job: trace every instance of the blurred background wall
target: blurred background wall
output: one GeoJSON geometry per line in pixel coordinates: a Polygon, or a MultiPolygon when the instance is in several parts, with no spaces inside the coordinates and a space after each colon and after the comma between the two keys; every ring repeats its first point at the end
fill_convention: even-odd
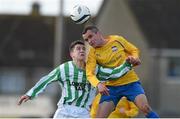
{"type": "MultiPolygon", "coordinates": [[[[20,107],[16,105],[20,95],[24,94],[29,89],[43,76],[46,74],[59,64],[70,59],[68,52],[68,45],[74,40],[81,39],[81,32],[83,28],[83,25],[76,25],[68,16],[61,13],[57,15],[41,15],[41,5],[35,2],[30,13],[25,15],[0,13],[0,18],[0,117],[51,117],[56,109],[56,105],[61,93],[59,86],[55,83],[48,86],[46,92],[33,101],[28,102],[20,107]]],[[[144,87],[150,103],[155,110],[159,113],[161,117],[180,117],[180,93],[178,93],[180,90],[180,50],[179,39],[180,23],[179,25],[180,17],[179,11],[180,1],[178,0],[108,0],[104,0],[98,12],[92,16],[92,22],[100,28],[104,35],[114,34],[121,35],[134,44],[140,49],[141,55],[142,65],[135,68],[138,73],[144,87]]],[[[63,1],[60,1],[56,4],[59,4],[63,1]]]]}

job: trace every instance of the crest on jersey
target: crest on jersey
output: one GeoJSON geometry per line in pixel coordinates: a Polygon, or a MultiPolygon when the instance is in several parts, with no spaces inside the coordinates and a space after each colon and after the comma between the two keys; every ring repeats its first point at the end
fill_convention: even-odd
{"type": "Polygon", "coordinates": [[[114,52],[118,50],[117,46],[112,46],[111,48],[113,53],[114,52]]]}

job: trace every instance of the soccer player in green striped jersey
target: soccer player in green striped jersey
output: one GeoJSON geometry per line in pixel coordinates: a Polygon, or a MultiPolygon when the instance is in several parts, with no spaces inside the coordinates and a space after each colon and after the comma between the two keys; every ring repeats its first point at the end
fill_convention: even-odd
{"type": "Polygon", "coordinates": [[[21,97],[18,104],[20,105],[21,103],[34,98],[39,94],[44,91],[47,85],[55,81],[59,82],[60,85],[62,89],[62,94],[61,98],[58,103],[58,108],[55,113],[54,118],[72,117],[72,118],[76,117],[81,118],[85,117],[89,117],[89,107],[95,94],[95,91],[86,78],[85,69],[85,46],[83,41],[74,41],[70,46],[70,56],[72,57],[72,61],[69,61],[62,64],[56,68],[47,75],[43,77],[37,82],[35,86],[28,91],[25,95],[21,96],[21,97]]]}
{"type": "MultiPolygon", "coordinates": [[[[58,103],[58,108],[54,114],[54,118],[68,118],[66,117],[75,118],[86,118],[90,117],[89,110],[89,108],[92,103],[92,101],[95,96],[96,89],[92,87],[86,77],[85,68],[85,46],[83,41],[74,41],[70,46],[70,56],[72,57],[72,61],[69,61],[62,64],[56,68],[47,75],[43,77],[37,82],[35,86],[28,91],[25,95],[21,96],[19,102],[18,101],[19,106],[22,102],[25,102],[39,96],[37,95],[44,91],[47,86],[48,85],[53,82],[58,81],[62,89],[62,95],[58,103]]],[[[124,64],[114,69],[105,68],[97,66],[97,74],[100,78],[101,76],[102,81],[109,80],[114,80],[119,77],[120,77],[126,73],[130,70],[131,70],[131,65],[126,62],[124,64]]]]}

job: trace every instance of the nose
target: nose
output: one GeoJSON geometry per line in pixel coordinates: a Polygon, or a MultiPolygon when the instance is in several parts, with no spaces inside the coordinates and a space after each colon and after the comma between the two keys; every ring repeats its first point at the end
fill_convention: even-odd
{"type": "Polygon", "coordinates": [[[80,52],[83,53],[86,51],[84,49],[80,49],[80,52]]]}
{"type": "Polygon", "coordinates": [[[85,47],[83,47],[79,49],[80,54],[81,53],[84,53],[85,51],[85,47]]]}

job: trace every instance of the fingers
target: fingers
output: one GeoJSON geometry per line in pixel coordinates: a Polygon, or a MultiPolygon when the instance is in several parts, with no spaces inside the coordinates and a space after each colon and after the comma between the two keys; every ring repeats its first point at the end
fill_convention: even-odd
{"type": "Polygon", "coordinates": [[[102,90],[104,91],[100,91],[98,92],[102,95],[109,95],[109,91],[107,90],[102,90]]]}
{"type": "Polygon", "coordinates": [[[29,100],[29,96],[23,95],[25,96],[21,96],[20,100],[18,101],[18,105],[20,105],[24,102],[28,101],[29,100]]]}
{"type": "Polygon", "coordinates": [[[21,98],[18,102],[18,105],[21,105],[22,101],[21,98]]]}
{"type": "Polygon", "coordinates": [[[18,101],[18,105],[22,105],[20,104],[22,103],[24,99],[22,98],[18,101]]]}
{"type": "Polygon", "coordinates": [[[106,84],[100,83],[98,85],[98,90],[100,94],[105,95],[109,95],[109,89],[104,85],[106,84]]]}
{"type": "Polygon", "coordinates": [[[109,90],[105,85],[104,91],[104,95],[109,95],[109,90]]]}
{"type": "Polygon", "coordinates": [[[104,87],[104,88],[100,93],[103,95],[109,95],[109,89],[106,87],[104,87]]]}
{"type": "Polygon", "coordinates": [[[142,64],[141,63],[141,62],[139,58],[136,58],[132,56],[127,56],[129,57],[125,60],[128,62],[134,65],[134,66],[142,64]]]}
{"type": "Polygon", "coordinates": [[[29,98],[27,98],[23,100],[25,101],[23,102],[27,102],[29,99],[29,98]]]}
{"type": "Polygon", "coordinates": [[[141,64],[141,63],[140,59],[139,61],[137,61],[132,65],[136,66],[141,64]]]}

